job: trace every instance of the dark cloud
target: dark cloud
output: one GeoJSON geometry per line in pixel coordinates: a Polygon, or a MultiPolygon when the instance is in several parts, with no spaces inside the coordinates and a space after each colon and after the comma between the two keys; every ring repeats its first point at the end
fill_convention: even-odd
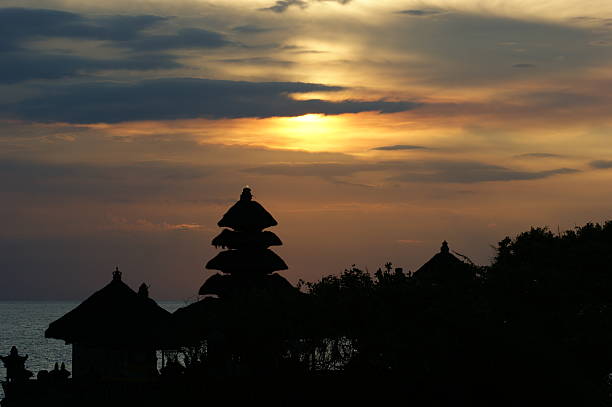
{"type": "Polygon", "coordinates": [[[146,34],[146,30],[157,24],[168,20],[167,17],[148,15],[129,16],[125,15],[86,17],[78,14],[54,10],[11,8],[0,8],[0,49],[7,50],[20,48],[24,42],[36,39],[45,39],[49,37],[114,41],[118,45],[141,51],[155,51],[171,49],[192,48],[212,48],[232,44],[225,36],[219,33],[197,28],[185,28],[178,30],[175,34],[165,35],[146,34]]]}
{"type": "Polygon", "coordinates": [[[123,15],[87,17],[77,14],[63,11],[40,9],[8,8],[0,8],[0,83],[13,83],[33,79],[55,79],[106,70],[122,69],[135,70],[170,69],[182,67],[176,60],[177,56],[160,54],[160,52],[178,49],[199,48],[205,49],[222,47],[235,44],[220,33],[197,28],[183,28],[172,34],[164,35],[154,35],[145,31],[169,18],[150,15],[127,16],[123,15]],[[112,45],[131,51],[121,58],[109,59],[85,57],[71,54],[28,49],[29,41],[42,40],[49,38],[65,38],[85,40],[100,40],[109,41],[112,45]]]}
{"type": "Polygon", "coordinates": [[[373,148],[370,150],[387,151],[391,151],[410,150],[423,150],[428,149],[427,147],[415,145],[390,145],[388,146],[382,146],[373,148]]]}
{"type": "Polygon", "coordinates": [[[141,35],[141,31],[168,19],[164,17],[149,15],[127,16],[122,15],[114,16],[104,16],[93,18],[89,18],[73,13],[62,11],[42,9],[8,8],[0,8],[0,50],[19,49],[25,41],[52,37],[120,41],[128,41],[141,35]]]}
{"type": "Polygon", "coordinates": [[[535,153],[526,153],[518,155],[517,156],[517,157],[538,158],[559,158],[564,157],[563,155],[550,153],[541,153],[537,152],[535,153]]]}
{"type": "Polygon", "coordinates": [[[594,168],[599,169],[608,169],[612,168],[612,160],[595,160],[591,162],[590,161],[589,165],[594,168]]]}
{"type": "Polygon", "coordinates": [[[511,66],[514,68],[533,68],[537,66],[535,64],[523,63],[518,63],[520,64],[515,64],[511,66]]]}
{"type": "Polygon", "coordinates": [[[9,84],[34,79],[57,79],[91,73],[104,70],[137,70],[142,71],[160,69],[174,69],[182,66],[173,56],[154,54],[129,56],[122,59],[102,59],[88,58],[72,55],[52,54],[17,51],[0,54],[0,83],[9,84]]]}
{"type": "Polygon", "coordinates": [[[232,31],[243,34],[256,34],[271,31],[273,30],[271,28],[267,28],[246,24],[248,25],[243,25],[234,27],[233,26],[232,31]]]}
{"type": "Polygon", "coordinates": [[[475,183],[501,181],[511,181],[532,180],[546,178],[556,175],[575,173],[579,171],[575,169],[564,168],[542,171],[523,171],[510,169],[505,167],[478,162],[469,161],[467,162],[448,162],[439,161],[426,163],[421,169],[403,171],[398,175],[389,178],[390,180],[402,182],[463,183],[475,183]]]}
{"type": "Polygon", "coordinates": [[[322,54],[329,53],[329,51],[324,51],[308,49],[295,45],[283,45],[285,46],[280,46],[279,49],[283,50],[290,51],[295,54],[322,54]]]}
{"type": "MultiPolygon", "coordinates": [[[[302,9],[306,9],[313,0],[308,1],[306,0],[277,0],[275,4],[269,7],[258,9],[261,11],[270,11],[278,13],[285,12],[289,7],[296,6],[302,9]]],[[[315,0],[318,2],[335,2],[341,4],[347,4],[351,2],[351,0],[315,0]]]]}
{"type": "Polygon", "coordinates": [[[223,35],[216,32],[194,28],[185,28],[177,31],[177,34],[167,35],[143,35],[139,38],[128,41],[122,44],[136,51],[156,51],[177,49],[200,48],[218,48],[234,44],[223,35]]]}
{"type": "Polygon", "coordinates": [[[409,110],[419,107],[420,103],[412,102],[369,101],[349,100],[334,102],[317,99],[297,100],[291,98],[290,93],[324,92],[337,91],[343,88],[317,84],[293,82],[242,82],[188,78],[169,78],[128,84],[111,82],[42,87],[42,95],[5,107],[9,116],[32,121],[78,123],[111,123],[141,120],[166,120],[204,117],[208,118],[285,117],[316,113],[331,115],[372,111],[391,113],[409,110]]]}
{"type": "Polygon", "coordinates": [[[251,57],[247,58],[241,58],[223,59],[219,61],[222,62],[232,64],[262,65],[290,66],[294,64],[294,62],[286,60],[282,60],[274,58],[268,57],[251,57]]]}
{"type": "Polygon", "coordinates": [[[296,6],[301,8],[305,8],[309,5],[306,1],[300,0],[279,0],[272,6],[259,9],[262,11],[270,11],[274,12],[279,13],[285,12],[288,8],[292,6],[296,6]]]}
{"type": "Polygon", "coordinates": [[[401,182],[441,183],[459,183],[463,184],[498,181],[512,181],[541,179],[556,175],[575,173],[579,170],[567,168],[561,168],[543,171],[522,171],[475,161],[386,161],[375,163],[340,164],[329,163],[313,164],[281,164],[264,166],[250,169],[247,171],[259,174],[272,175],[299,176],[315,176],[331,180],[340,177],[352,176],[362,172],[389,172],[394,175],[386,178],[390,181],[401,182]]]}
{"type": "Polygon", "coordinates": [[[400,14],[404,14],[406,15],[419,17],[435,15],[442,14],[446,12],[445,10],[429,8],[427,9],[411,9],[399,11],[396,13],[400,14]]]}

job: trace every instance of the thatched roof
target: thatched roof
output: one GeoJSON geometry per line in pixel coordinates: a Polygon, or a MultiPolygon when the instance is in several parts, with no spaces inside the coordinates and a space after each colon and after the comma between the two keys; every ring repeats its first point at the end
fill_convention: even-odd
{"type": "Polygon", "coordinates": [[[282,243],[278,236],[272,232],[268,231],[258,232],[236,232],[225,228],[221,233],[212,240],[212,245],[216,247],[228,248],[232,249],[265,248],[272,246],[280,246],[282,243]]]}
{"type": "Polygon", "coordinates": [[[276,271],[289,269],[287,265],[276,253],[269,249],[256,249],[254,250],[227,250],[219,253],[205,265],[207,269],[219,270],[228,273],[271,273],[276,271]]]}
{"type": "Polygon", "coordinates": [[[473,279],[474,275],[469,264],[464,262],[452,254],[450,252],[447,242],[443,241],[440,252],[436,254],[428,261],[415,271],[414,277],[419,280],[424,280],[437,282],[441,283],[446,281],[467,280],[473,279]]]}
{"type": "Polygon", "coordinates": [[[171,314],[161,307],[153,300],[148,298],[147,291],[141,287],[139,295],[121,280],[121,273],[117,269],[113,275],[113,280],[103,288],[93,294],[74,309],[50,324],[45,333],[45,337],[50,338],[61,339],[69,343],[78,343],[118,347],[131,346],[160,346],[165,335],[164,330],[171,314]]]}
{"type": "Polygon", "coordinates": [[[252,196],[249,188],[245,188],[242,193],[239,201],[237,202],[226,212],[218,223],[218,227],[228,227],[238,231],[259,231],[269,227],[276,226],[277,222],[268,211],[267,211],[257,202],[252,200],[252,196]]]}
{"type": "Polygon", "coordinates": [[[206,295],[213,294],[223,298],[228,297],[246,290],[254,290],[265,291],[272,294],[297,294],[298,290],[294,287],[283,277],[275,273],[268,275],[246,275],[242,274],[226,275],[216,274],[207,279],[201,287],[199,291],[199,295],[206,295]]]}

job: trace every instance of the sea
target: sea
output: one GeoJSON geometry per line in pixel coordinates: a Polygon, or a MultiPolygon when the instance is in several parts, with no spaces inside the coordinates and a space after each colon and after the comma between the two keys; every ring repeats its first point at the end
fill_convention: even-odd
{"type": "MultiPolygon", "coordinates": [[[[26,368],[35,374],[41,370],[51,370],[56,362],[60,364],[65,363],[67,369],[71,371],[72,363],[71,345],[67,345],[61,340],[44,338],[44,332],[50,323],[59,318],[77,306],[80,302],[62,301],[0,301],[0,355],[4,356],[8,354],[12,346],[16,346],[20,354],[28,356],[26,368]]],[[[157,301],[160,306],[171,312],[186,305],[186,301],[157,301]]],[[[0,380],[4,380],[6,373],[4,366],[0,362],[0,380]]],[[[0,400],[5,396],[0,385],[0,400]]]]}

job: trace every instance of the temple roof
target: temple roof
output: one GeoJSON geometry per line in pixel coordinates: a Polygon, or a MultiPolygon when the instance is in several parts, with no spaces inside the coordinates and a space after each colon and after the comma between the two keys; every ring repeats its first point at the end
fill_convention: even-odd
{"type": "Polygon", "coordinates": [[[69,343],[80,343],[111,346],[147,345],[152,346],[158,345],[161,341],[163,328],[170,317],[170,313],[161,307],[153,300],[148,297],[148,290],[142,286],[138,294],[121,280],[121,272],[116,268],[111,282],[85,300],[75,308],[57,320],[51,323],[45,333],[45,337],[50,338],[61,339],[69,343]]]}
{"type": "Polygon", "coordinates": [[[472,279],[474,276],[469,264],[464,262],[452,254],[450,252],[447,241],[443,241],[440,252],[436,254],[428,261],[419,268],[414,274],[415,278],[422,280],[435,280],[441,282],[446,280],[467,279],[472,279]]]}
{"type": "Polygon", "coordinates": [[[250,188],[244,188],[239,201],[234,204],[223,216],[222,219],[218,222],[218,226],[231,228],[237,231],[259,231],[269,227],[276,226],[277,222],[268,211],[263,208],[264,207],[254,200],[253,202],[250,188]]]}
{"type": "Polygon", "coordinates": [[[276,253],[269,249],[257,249],[255,250],[228,250],[220,252],[205,265],[207,269],[219,270],[228,273],[240,273],[244,272],[265,273],[271,273],[276,271],[289,269],[287,265],[276,253]]]}
{"type": "Polygon", "coordinates": [[[254,278],[243,277],[242,275],[223,275],[217,273],[207,279],[200,289],[198,294],[203,295],[213,294],[222,297],[230,296],[237,291],[247,289],[264,290],[273,293],[284,293],[296,294],[298,290],[294,287],[283,277],[275,273],[254,278]]]}
{"type": "Polygon", "coordinates": [[[282,243],[278,236],[272,232],[268,231],[258,232],[235,232],[225,228],[221,233],[212,240],[212,245],[216,247],[235,249],[262,248],[267,248],[271,246],[280,246],[282,243]]]}

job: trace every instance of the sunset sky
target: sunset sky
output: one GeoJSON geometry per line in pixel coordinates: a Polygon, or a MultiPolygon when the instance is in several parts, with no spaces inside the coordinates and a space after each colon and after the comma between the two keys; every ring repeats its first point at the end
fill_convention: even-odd
{"type": "Polygon", "coordinates": [[[442,240],[478,264],[489,264],[497,241],[535,226],[548,226],[555,231],[612,218],[612,1],[545,0],[434,0],[430,1],[376,0],[98,0],[0,0],[0,299],[81,299],[108,282],[117,264],[132,287],[146,280],[155,299],[193,299],[204,280],[213,273],[202,267],[217,251],[209,242],[221,230],[215,225],[247,184],[280,224],[272,229],[285,243],[275,250],[291,268],[282,274],[293,283],[339,272],[353,264],[373,271],[388,261],[412,271],[438,251],[442,240]]]}

